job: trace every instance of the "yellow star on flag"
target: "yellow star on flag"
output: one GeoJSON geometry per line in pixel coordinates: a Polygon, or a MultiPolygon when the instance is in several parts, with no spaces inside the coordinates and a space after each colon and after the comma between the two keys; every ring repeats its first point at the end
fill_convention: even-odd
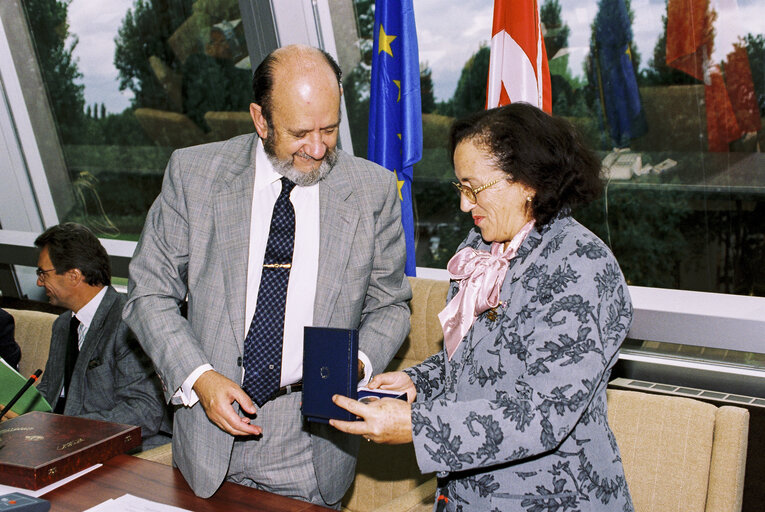
{"type": "Polygon", "coordinates": [[[393,56],[392,50],[390,44],[395,40],[397,36],[389,36],[385,34],[382,24],[381,23],[380,27],[378,47],[378,54],[382,51],[386,51],[392,58],[393,56]]]}
{"type": "Polygon", "coordinates": [[[401,98],[401,81],[399,80],[393,80],[394,84],[396,85],[398,89],[398,93],[397,102],[400,102],[401,98]]]}
{"type": "Polygon", "coordinates": [[[397,172],[394,168],[394,174],[396,178],[398,189],[398,194],[400,201],[403,201],[402,192],[402,188],[404,184],[404,180],[398,180],[398,177],[397,172]]]}

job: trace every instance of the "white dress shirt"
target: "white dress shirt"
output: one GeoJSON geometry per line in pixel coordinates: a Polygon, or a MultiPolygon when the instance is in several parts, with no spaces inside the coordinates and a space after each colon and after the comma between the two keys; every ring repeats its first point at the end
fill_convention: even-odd
{"type": "MultiPolygon", "coordinates": [[[[295,211],[295,235],[293,255],[286,300],[280,387],[302,381],[303,343],[303,331],[305,326],[312,326],[318,269],[318,260],[320,244],[320,214],[319,183],[311,186],[296,186],[289,195],[295,211]]],[[[264,255],[268,238],[273,207],[281,191],[281,175],[274,170],[262,146],[262,142],[258,139],[256,151],[256,168],[251,215],[244,328],[245,336],[248,331],[256,308],[264,255]]],[[[173,403],[182,403],[187,406],[193,406],[198,400],[192,386],[201,374],[214,368],[208,364],[196,369],[186,380],[173,398],[173,403]]],[[[359,357],[365,365],[365,375],[359,385],[366,385],[372,376],[371,362],[365,354],[359,351],[359,357]]]]}
{"type": "Polygon", "coordinates": [[[105,285],[90,301],[77,312],[72,311],[72,316],[77,318],[80,322],[78,329],[78,349],[82,349],[83,342],[95,315],[105,295],[107,288],[105,285]]]}

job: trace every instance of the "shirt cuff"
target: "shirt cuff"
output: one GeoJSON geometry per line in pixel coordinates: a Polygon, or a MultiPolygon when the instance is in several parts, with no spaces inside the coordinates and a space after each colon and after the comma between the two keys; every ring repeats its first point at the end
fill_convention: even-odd
{"type": "Polygon", "coordinates": [[[204,373],[209,370],[214,370],[211,364],[204,364],[195,369],[171,398],[171,403],[180,405],[181,404],[187,407],[191,407],[197,403],[199,399],[196,393],[193,389],[193,386],[198,378],[204,373]]]}
{"type": "Polygon", "coordinates": [[[374,374],[374,370],[370,360],[366,354],[361,351],[358,352],[358,357],[364,365],[364,377],[359,381],[358,386],[366,386],[369,382],[374,374]]]}

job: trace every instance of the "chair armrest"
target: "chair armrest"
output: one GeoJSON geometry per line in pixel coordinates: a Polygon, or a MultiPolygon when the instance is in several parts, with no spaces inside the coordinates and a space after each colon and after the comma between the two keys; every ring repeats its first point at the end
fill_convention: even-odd
{"type": "Polygon", "coordinates": [[[729,406],[722,406],[716,412],[714,433],[706,508],[706,512],[740,512],[742,507],[749,425],[749,412],[744,408],[729,406]]]}
{"type": "Polygon", "coordinates": [[[435,477],[428,480],[419,486],[400,496],[380,507],[376,508],[373,512],[428,512],[432,510],[435,502],[436,482],[435,477]]]}

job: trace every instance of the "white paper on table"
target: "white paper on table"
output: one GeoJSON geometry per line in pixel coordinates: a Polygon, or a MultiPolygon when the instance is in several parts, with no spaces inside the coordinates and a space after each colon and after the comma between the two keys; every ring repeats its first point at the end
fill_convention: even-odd
{"type": "Polygon", "coordinates": [[[39,497],[93,470],[102,466],[102,464],[97,464],[79,472],[62,479],[49,485],[36,490],[32,490],[4,485],[0,484],[0,494],[5,494],[15,492],[34,497],[39,497]]]}
{"type": "Polygon", "coordinates": [[[115,511],[124,512],[191,512],[189,510],[156,502],[128,494],[126,494],[118,498],[107,500],[96,506],[86,510],[85,512],[111,512],[115,511]]]}

